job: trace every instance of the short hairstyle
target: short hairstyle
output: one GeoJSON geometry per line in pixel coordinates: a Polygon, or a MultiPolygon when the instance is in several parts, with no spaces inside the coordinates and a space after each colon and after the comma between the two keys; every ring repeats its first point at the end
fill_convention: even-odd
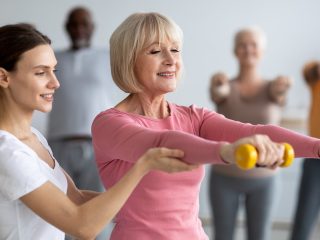
{"type": "Polygon", "coordinates": [[[145,48],[154,42],[158,42],[160,43],[167,39],[175,41],[182,45],[183,37],[182,31],[176,23],[170,19],[158,13],[151,12],[149,13],[135,13],[126,18],[116,29],[113,33],[110,39],[110,60],[112,77],[117,86],[125,92],[130,93],[135,93],[140,92],[142,88],[135,75],[134,68],[138,54],[145,48]]]}
{"type": "Polygon", "coordinates": [[[236,49],[238,43],[243,34],[250,33],[255,35],[258,36],[259,45],[263,50],[266,48],[267,42],[266,34],[265,33],[260,27],[256,26],[253,26],[249,27],[243,28],[236,32],[234,39],[234,48],[236,49]]]}

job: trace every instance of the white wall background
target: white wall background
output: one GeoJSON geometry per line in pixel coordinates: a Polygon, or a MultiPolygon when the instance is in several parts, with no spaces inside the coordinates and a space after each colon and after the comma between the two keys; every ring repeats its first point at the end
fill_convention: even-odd
{"type": "MultiPolygon", "coordinates": [[[[177,91],[169,96],[170,100],[183,105],[195,104],[210,108],[214,108],[209,99],[208,90],[209,78],[211,74],[219,70],[225,71],[232,76],[237,72],[237,66],[232,51],[232,45],[233,35],[239,28],[250,25],[258,25],[266,32],[268,39],[267,50],[260,69],[265,77],[272,78],[280,74],[292,76],[295,81],[289,96],[288,106],[285,110],[285,117],[306,118],[309,101],[309,95],[308,90],[301,77],[301,67],[307,60],[320,58],[320,12],[320,0],[270,0],[266,1],[258,0],[204,0],[200,1],[188,0],[163,0],[159,1],[147,0],[70,0],[66,1],[60,0],[51,1],[37,0],[0,0],[0,25],[21,22],[27,22],[35,24],[41,31],[49,35],[52,40],[55,49],[68,47],[68,40],[63,27],[66,14],[70,8],[76,5],[83,5],[88,7],[92,10],[96,24],[96,30],[94,38],[94,45],[101,47],[108,46],[108,40],[113,30],[130,14],[137,11],[156,11],[171,17],[180,25],[184,32],[185,36],[183,53],[186,73],[177,91]]],[[[33,123],[41,130],[45,132],[46,117],[37,113],[33,123]]],[[[209,211],[207,207],[206,193],[203,189],[201,201],[202,205],[201,214],[209,217],[209,211]]],[[[291,208],[284,213],[280,211],[276,217],[283,219],[290,220],[291,208]]],[[[298,174],[291,176],[297,181],[298,174]]],[[[285,202],[294,203],[294,198],[285,202]]],[[[119,99],[123,96],[119,90],[119,99]]],[[[294,190],[296,185],[292,185],[294,190]]],[[[292,193],[289,197],[294,197],[292,193]]]]}

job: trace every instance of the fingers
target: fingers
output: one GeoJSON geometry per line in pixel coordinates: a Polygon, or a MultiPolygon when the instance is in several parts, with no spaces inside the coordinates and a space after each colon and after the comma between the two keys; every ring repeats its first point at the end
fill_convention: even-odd
{"type": "Polygon", "coordinates": [[[198,167],[200,165],[191,165],[180,160],[184,156],[184,152],[178,149],[171,149],[165,148],[161,147],[163,148],[157,148],[149,149],[145,155],[145,157],[148,161],[150,165],[150,170],[160,170],[169,173],[185,171],[190,171],[198,167]]]}
{"type": "Polygon", "coordinates": [[[190,171],[199,167],[199,165],[191,165],[176,159],[170,158],[167,159],[168,163],[168,168],[165,168],[164,170],[169,173],[172,173],[186,171],[190,171]]]}
{"type": "Polygon", "coordinates": [[[214,86],[219,86],[224,84],[227,83],[228,79],[228,77],[225,73],[221,72],[217,72],[219,73],[214,74],[211,79],[211,84],[214,86]]]}
{"type": "Polygon", "coordinates": [[[279,76],[274,80],[273,84],[275,89],[278,90],[284,90],[290,87],[291,86],[293,81],[292,78],[291,78],[287,76],[279,76]]]}
{"type": "Polygon", "coordinates": [[[184,152],[182,150],[176,149],[171,149],[163,147],[159,148],[153,148],[148,150],[149,153],[157,155],[160,157],[169,157],[182,158],[184,156],[184,152]]]}
{"type": "Polygon", "coordinates": [[[285,148],[283,144],[276,143],[271,140],[268,136],[264,135],[255,135],[253,136],[241,139],[236,142],[235,141],[236,147],[237,147],[244,144],[249,144],[253,145],[256,149],[258,153],[256,163],[257,166],[266,167],[273,169],[281,165],[284,161],[283,159],[284,153],[285,148]]]}
{"type": "Polygon", "coordinates": [[[275,143],[273,142],[269,139],[265,139],[265,140],[257,145],[258,155],[258,157],[257,164],[261,166],[265,166],[274,168],[281,165],[283,162],[284,146],[281,144],[275,143]]]}

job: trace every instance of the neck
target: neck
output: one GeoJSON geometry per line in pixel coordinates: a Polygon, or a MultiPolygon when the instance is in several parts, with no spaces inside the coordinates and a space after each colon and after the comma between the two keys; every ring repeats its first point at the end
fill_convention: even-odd
{"type": "Polygon", "coordinates": [[[70,51],[77,51],[82,49],[86,49],[90,47],[89,43],[88,45],[81,46],[73,45],[72,45],[70,49],[72,50],[70,51]]]}
{"type": "Polygon", "coordinates": [[[163,95],[155,97],[149,96],[142,93],[138,93],[140,94],[132,94],[127,97],[124,101],[126,101],[124,103],[127,107],[128,112],[131,112],[136,113],[141,115],[159,119],[164,118],[170,115],[168,104],[163,95]]]}
{"type": "Polygon", "coordinates": [[[257,68],[255,67],[241,67],[240,65],[239,73],[237,77],[237,79],[241,82],[251,83],[258,82],[262,79],[261,78],[257,71],[257,68]]]}
{"type": "Polygon", "coordinates": [[[32,134],[31,130],[32,114],[27,117],[24,114],[24,116],[17,114],[13,114],[11,110],[0,122],[0,129],[9,132],[18,138],[18,139],[23,140],[28,138],[33,135],[32,134]]]}

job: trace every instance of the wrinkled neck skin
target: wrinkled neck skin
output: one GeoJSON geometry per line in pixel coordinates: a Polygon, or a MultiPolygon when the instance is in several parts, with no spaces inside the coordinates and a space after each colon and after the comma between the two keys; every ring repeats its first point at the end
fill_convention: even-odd
{"type": "Polygon", "coordinates": [[[165,95],[160,95],[154,96],[143,93],[133,93],[135,94],[130,94],[129,96],[116,106],[116,108],[123,111],[137,114],[149,117],[151,118],[160,119],[168,117],[170,114],[168,104],[166,100],[165,99],[165,95]]]}

